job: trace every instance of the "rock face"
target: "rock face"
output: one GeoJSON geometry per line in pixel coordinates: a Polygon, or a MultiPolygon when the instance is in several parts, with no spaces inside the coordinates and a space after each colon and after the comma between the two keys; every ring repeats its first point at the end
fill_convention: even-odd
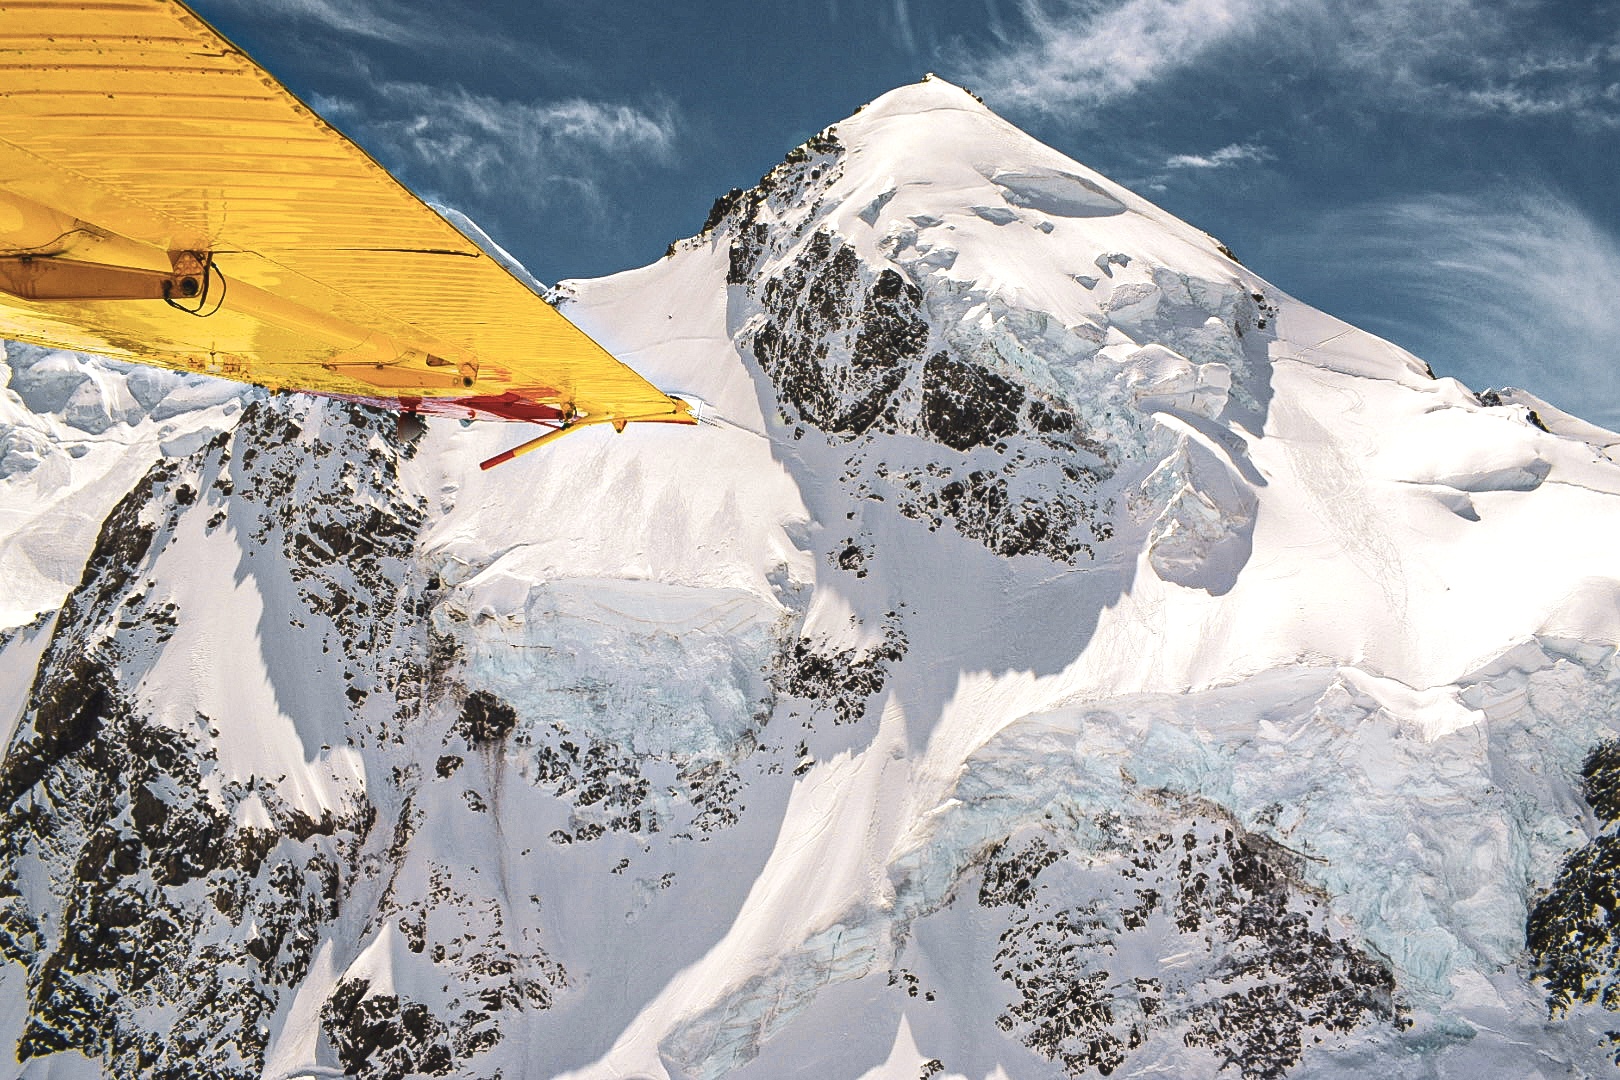
{"type": "MultiPolygon", "coordinates": [[[[1070,565],[1097,558],[1096,548],[1114,535],[1122,493],[1146,494],[1136,512],[1156,517],[1155,566],[1200,584],[1212,562],[1219,588],[1242,564],[1255,507],[1243,476],[1228,476],[1219,457],[1198,446],[1179,446],[1148,489],[1134,468],[1155,450],[1142,442],[1141,413],[1191,414],[1206,422],[1250,410],[1275,308],[1234,281],[1152,267],[1144,280],[1113,280],[1132,260],[1126,253],[1102,252],[1089,265],[1099,276],[1068,275],[1093,296],[1084,317],[1027,310],[994,285],[953,274],[959,253],[949,215],[903,212],[894,176],[854,216],[868,235],[884,220],[881,236],[853,238],[840,231],[839,217],[872,186],[846,176],[846,148],[831,128],[802,147],[752,189],[717,202],[703,235],[728,239],[728,279],[758,304],[743,341],[773,385],[787,421],[831,435],[847,448],[847,483],[863,496],[893,500],[902,513],[938,529],[947,525],[1003,556],[1036,554],[1070,565]],[[944,449],[896,469],[887,459],[914,457],[917,438],[944,449]]],[[[1004,203],[950,208],[997,227],[1052,237],[1058,220],[1093,216],[1096,184],[1059,170],[1018,174],[1002,169],[971,177],[983,198],[1004,203]]],[[[1109,215],[1124,207],[1108,196],[1109,215]]]]}
{"type": "MultiPolygon", "coordinates": [[[[1551,887],[1532,908],[1527,929],[1527,944],[1535,962],[1534,972],[1545,982],[1550,1015],[1559,1018],[1578,1006],[1596,1004],[1612,1012],[1620,1010],[1620,944],[1615,938],[1614,912],[1620,904],[1620,840],[1612,829],[1620,815],[1616,799],[1620,770],[1620,741],[1608,740],[1592,748],[1582,769],[1584,798],[1605,828],[1568,856],[1551,887]]],[[[1609,1032],[1606,1039],[1611,1047],[1620,1046],[1620,1040],[1609,1032]]]]}
{"type": "MultiPolygon", "coordinates": [[[[314,766],[334,797],[309,799],[287,775],[240,774],[218,752],[225,720],[202,706],[219,692],[252,696],[251,666],[217,655],[216,685],[169,700],[165,673],[193,625],[205,635],[222,625],[214,606],[230,604],[231,567],[182,564],[198,554],[190,540],[213,538],[252,565],[236,569],[276,588],[287,605],[266,616],[296,628],[334,660],[322,670],[268,672],[340,692],[330,709],[352,723],[349,740],[381,739],[420,708],[422,643],[409,561],[423,513],[395,492],[394,452],[379,439],[382,420],[356,412],[347,426],[311,407],[261,403],[250,406],[235,429],[190,456],[159,463],[108,517],[80,584],[59,613],[0,774],[4,805],[6,958],[27,968],[28,1021],[15,1048],[20,1061],[74,1048],[124,1076],[259,1075],[279,995],[306,977],[322,932],[354,885],[377,809],[342,767],[314,766]],[[332,458],[341,488],[319,491],[299,464],[313,454],[332,458]],[[20,877],[31,864],[50,869],[29,882],[20,877]]],[[[214,642],[191,639],[192,655],[208,659],[214,642]]]]}
{"type": "Polygon", "coordinates": [[[1385,965],[1331,933],[1319,900],[1301,887],[1294,857],[1266,840],[1241,835],[1217,814],[1213,820],[1183,817],[1172,830],[1152,834],[1143,822],[1112,822],[1121,848],[1099,864],[1051,848],[1039,832],[1018,847],[1011,837],[991,849],[978,896],[982,907],[1010,909],[1007,928],[998,937],[996,973],[1014,989],[1017,998],[997,1019],[998,1026],[1075,1076],[1094,1068],[1104,1075],[1127,1063],[1158,1029],[1181,1028],[1187,1046],[1208,1049],[1244,1077],[1280,1077],[1300,1061],[1306,1039],[1397,1019],[1393,976],[1385,965]],[[1134,974],[1105,959],[1125,955],[1167,955],[1140,947],[1154,938],[1153,946],[1201,957],[1203,961],[1173,971],[1151,961],[1134,974]],[[1054,863],[1080,877],[1051,890],[1054,863]]]}
{"type": "Polygon", "coordinates": [[[1619,441],[1514,390],[1477,397],[1391,346],[1303,306],[1229,259],[1217,242],[1008,126],[958,88],[934,80],[893,92],[807,142],[650,268],[556,290],[571,317],[659,384],[705,401],[698,430],[588,431],[486,475],[474,464],[518,435],[442,424],[401,442],[390,418],[346,406],[172,379],[83,358],[14,349],[0,416],[0,563],[16,571],[0,645],[0,1034],[23,1075],[163,1077],[916,1077],[1520,1075],[1610,1067],[1615,1026],[1620,590],[1607,537],[1620,519],[1619,441]]]}

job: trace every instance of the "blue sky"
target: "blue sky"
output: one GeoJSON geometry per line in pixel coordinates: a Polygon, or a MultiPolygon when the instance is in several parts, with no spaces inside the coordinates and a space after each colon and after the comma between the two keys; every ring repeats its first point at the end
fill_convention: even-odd
{"type": "Polygon", "coordinates": [[[716,195],[753,182],[797,142],[887,90],[933,71],[976,92],[1002,116],[1227,242],[1247,264],[1288,292],[1403,345],[1473,387],[1518,385],[1613,428],[1620,417],[1620,0],[768,0],[430,3],[425,0],[194,0],[196,8],[422,195],[464,210],[545,281],[615,272],[657,259],[671,240],[696,232],[716,195]]]}

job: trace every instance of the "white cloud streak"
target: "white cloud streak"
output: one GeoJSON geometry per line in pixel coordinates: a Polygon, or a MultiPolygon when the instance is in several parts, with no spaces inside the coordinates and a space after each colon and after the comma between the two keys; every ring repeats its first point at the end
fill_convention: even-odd
{"type": "Polygon", "coordinates": [[[1035,110],[1093,106],[1115,99],[1202,57],[1210,48],[1247,29],[1282,0],[1129,0],[1111,4],[1088,0],[1068,0],[1055,8],[1030,0],[1025,0],[1022,11],[1032,31],[1031,39],[985,64],[974,78],[996,88],[999,96],[1035,110]]]}
{"type": "Polygon", "coordinates": [[[317,109],[350,127],[382,161],[413,179],[445,190],[470,191],[482,197],[497,194],[510,201],[537,207],[561,201],[580,203],[593,212],[602,210],[601,190],[591,177],[603,168],[672,161],[678,124],[672,109],[666,106],[651,111],[625,104],[573,99],[558,101],[508,101],[464,90],[413,83],[384,83],[363,103],[325,99],[314,101],[317,109]]]}
{"type": "Polygon", "coordinates": [[[546,149],[591,149],[611,155],[641,155],[665,159],[672,148],[673,124],[668,114],[654,115],[623,104],[613,104],[577,99],[548,102],[507,101],[454,88],[394,83],[379,88],[382,100],[405,109],[409,116],[402,126],[415,136],[429,136],[456,132],[500,140],[523,156],[536,156],[546,149]]]}
{"type": "Polygon", "coordinates": [[[1502,190],[1474,196],[1434,195],[1387,202],[1333,214],[1308,241],[1312,249],[1372,295],[1400,296],[1402,309],[1415,312],[1406,326],[1389,329],[1446,373],[1474,386],[1517,384],[1574,413],[1615,429],[1620,423],[1620,240],[1564,199],[1547,191],[1502,190]]]}
{"type": "Polygon", "coordinates": [[[1225,145],[1206,155],[1192,154],[1180,154],[1169,157],[1164,164],[1164,168],[1172,170],[1183,169],[1205,170],[1222,168],[1245,163],[1260,163],[1271,160],[1273,155],[1264,147],[1250,143],[1225,145]]]}
{"type": "Polygon", "coordinates": [[[1027,32],[1009,47],[967,63],[967,78],[1012,109],[1073,114],[1115,101],[1230,50],[1221,57],[1229,65],[1281,59],[1339,76],[1336,82],[1349,95],[1462,114],[1563,115],[1588,124],[1620,127],[1620,35],[1612,25],[1600,27],[1601,41],[1562,39],[1543,15],[1556,0],[1190,0],[1022,0],[1027,32]]]}
{"type": "Polygon", "coordinates": [[[897,36],[899,41],[906,51],[913,53],[917,52],[917,44],[913,28],[908,0],[893,0],[893,12],[897,36]]]}
{"type": "Polygon", "coordinates": [[[399,17],[401,9],[380,4],[370,0],[222,0],[230,5],[260,16],[271,13],[281,17],[310,21],[337,32],[402,45],[422,45],[443,37],[412,19],[399,17]]]}

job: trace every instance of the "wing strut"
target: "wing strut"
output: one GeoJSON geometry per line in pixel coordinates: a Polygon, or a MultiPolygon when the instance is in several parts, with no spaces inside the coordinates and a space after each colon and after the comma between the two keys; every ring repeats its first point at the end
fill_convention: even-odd
{"type": "Polygon", "coordinates": [[[597,416],[578,416],[566,419],[558,426],[551,428],[539,436],[481,462],[480,469],[486,471],[544,446],[579,428],[592,425],[612,424],[616,432],[622,433],[629,423],[636,422],[691,424],[696,422],[684,407],[676,411],[624,416],[607,415],[597,416]]]}

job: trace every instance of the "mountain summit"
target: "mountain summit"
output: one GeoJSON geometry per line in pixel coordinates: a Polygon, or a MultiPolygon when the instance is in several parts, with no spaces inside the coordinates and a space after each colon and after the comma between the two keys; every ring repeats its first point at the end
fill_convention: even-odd
{"type": "Polygon", "coordinates": [[[1610,1068],[1620,740],[1620,580],[1606,536],[1620,523],[1620,439],[1513,390],[1476,394],[1397,348],[1291,299],[1197,230],[1008,125],[962,89],[936,79],[894,91],[811,139],[652,266],[555,290],[569,317],[643,375],[702,404],[699,430],[589,431],[486,474],[475,463],[511,443],[511,429],[438,423],[404,445],[374,413],[306,398],[210,396],[207,383],[145,388],[115,366],[12,346],[0,468],[1,556],[32,569],[0,643],[6,750],[0,769],[0,1034],[28,1077],[805,1076],[921,1077],[1531,1075],[1610,1068]],[[57,517],[102,523],[65,537],[46,557],[39,541],[57,517]],[[42,502],[44,469],[67,494],[42,502]]]}

